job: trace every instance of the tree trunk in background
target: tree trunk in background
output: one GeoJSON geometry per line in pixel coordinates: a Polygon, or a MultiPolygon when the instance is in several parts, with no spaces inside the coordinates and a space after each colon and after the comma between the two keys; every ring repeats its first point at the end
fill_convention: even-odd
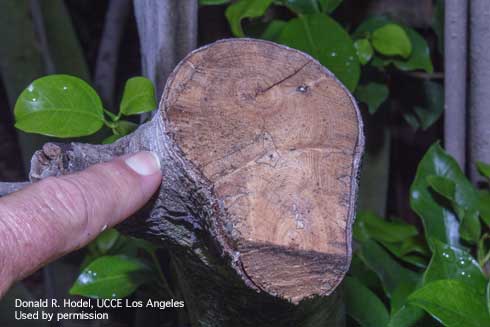
{"type": "Polygon", "coordinates": [[[470,3],[470,59],[471,57],[470,68],[471,87],[470,94],[470,124],[469,128],[470,164],[470,175],[473,181],[477,182],[480,178],[475,167],[476,161],[482,161],[490,164],[490,22],[490,1],[486,0],[472,0],[470,3]]]}
{"type": "Polygon", "coordinates": [[[107,109],[113,109],[115,80],[118,61],[120,44],[127,19],[129,15],[131,4],[131,0],[110,0],[105,19],[104,27],[98,51],[94,77],[94,85],[107,109]]]}
{"type": "Polygon", "coordinates": [[[140,40],[143,74],[155,83],[157,98],[160,98],[166,81],[168,76],[180,60],[197,46],[198,6],[198,0],[134,0],[134,7],[140,40]]]}
{"type": "Polygon", "coordinates": [[[466,111],[467,101],[466,95],[467,67],[467,32],[468,2],[459,0],[445,0],[444,51],[444,66],[445,72],[444,89],[448,90],[445,94],[444,137],[444,142],[445,148],[457,161],[464,171],[465,170],[466,160],[466,129],[467,115],[466,111]]]}

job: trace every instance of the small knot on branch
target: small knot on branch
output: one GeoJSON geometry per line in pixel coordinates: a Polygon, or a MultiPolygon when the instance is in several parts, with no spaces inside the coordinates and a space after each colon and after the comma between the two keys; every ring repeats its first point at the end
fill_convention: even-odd
{"type": "Polygon", "coordinates": [[[41,150],[35,152],[31,160],[31,168],[29,176],[31,181],[34,182],[50,176],[57,176],[66,174],[70,157],[69,153],[71,149],[71,144],[53,143],[46,143],[41,150]]]}

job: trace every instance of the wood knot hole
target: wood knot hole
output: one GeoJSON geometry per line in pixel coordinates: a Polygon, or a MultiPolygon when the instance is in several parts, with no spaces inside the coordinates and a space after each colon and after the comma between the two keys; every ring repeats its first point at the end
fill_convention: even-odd
{"type": "Polygon", "coordinates": [[[306,85],[302,85],[298,86],[296,90],[301,93],[306,93],[308,91],[309,87],[306,85]]]}

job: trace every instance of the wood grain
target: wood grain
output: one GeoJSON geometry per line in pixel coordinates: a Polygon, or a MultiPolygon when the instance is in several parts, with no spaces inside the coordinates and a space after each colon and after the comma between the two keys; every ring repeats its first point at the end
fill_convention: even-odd
{"type": "Polygon", "coordinates": [[[329,295],[340,282],[349,266],[351,251],[351,227],[354,211],[359,159],[363,144],[362,125],[356,103],[337,79],[315,60],[301,52],[268,42],[245,39],[235,39],[217,43],[194,52],[185,58],[170,77],[160,107],[171,137],[183,152],[185,158],[197,168],[213,186],[221,206],[226,213],[217,222],[228,244],[238,255],[244,272],[259,289],[295,302],[316,294],[329,295]]]}

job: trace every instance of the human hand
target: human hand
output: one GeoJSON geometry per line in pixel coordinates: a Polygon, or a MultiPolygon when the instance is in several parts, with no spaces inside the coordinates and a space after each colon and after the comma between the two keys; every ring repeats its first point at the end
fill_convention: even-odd
{"type": "Polygon", "coordinates": [[[22,190],[0,199],[0,296],[2,296],[13,282],[22,279],[40,267],[67,253],[83,247],[105,229],[114,226],[132,214],[145,204],[160,185],[162,176],[158,159],[152,152],[140,152],[129,156],[125,156],[106,163],[95,165],[79,173],[60,177],[51,177],[29,186],[22,190]]]}

